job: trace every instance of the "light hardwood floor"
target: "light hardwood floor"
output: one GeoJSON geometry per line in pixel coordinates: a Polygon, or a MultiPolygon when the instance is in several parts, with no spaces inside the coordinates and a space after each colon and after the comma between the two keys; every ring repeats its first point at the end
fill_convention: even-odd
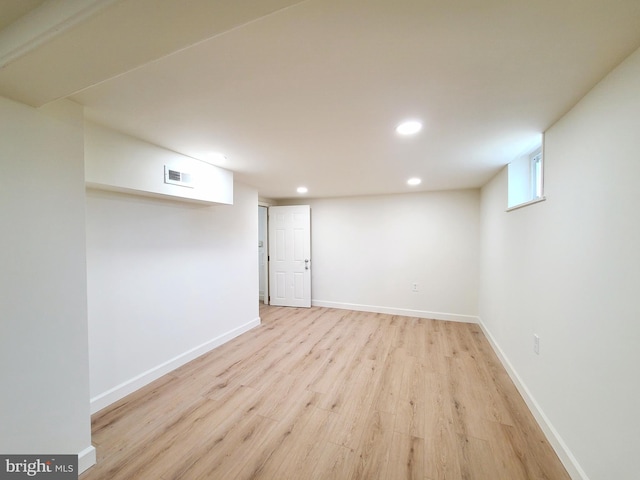
{"type": "Polygon", "coordinates": [[[93,441],[98,453],[98,464],[80,476],[80,480],[117,479],[171,480],[176,479],[296,479],[387,479],[570,480],[567,474],[477,325],[323,308],[300,309],[261,306],[262,325],[165,376],[93,416],[93,441]]]}

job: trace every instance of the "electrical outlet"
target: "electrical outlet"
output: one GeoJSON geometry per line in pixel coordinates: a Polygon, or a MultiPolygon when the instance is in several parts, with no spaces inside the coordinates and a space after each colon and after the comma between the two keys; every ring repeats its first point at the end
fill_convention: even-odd
{"type": "Polygon", "coordinates": [[[419,291],[418,287],[418,283],[412,283],[412,292],[417,292],[419,291]]]}
{"type": "Polygon", "coordinates": [[[534,340],[533,349],[535,354],[539,355],[540,353],[540,339],[538,335],[536,334],[534,334],[534,340]]]}

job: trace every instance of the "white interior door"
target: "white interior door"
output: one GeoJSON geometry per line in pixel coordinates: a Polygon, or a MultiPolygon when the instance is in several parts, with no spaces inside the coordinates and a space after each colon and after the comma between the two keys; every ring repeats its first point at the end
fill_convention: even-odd
{"type": "Polygon", "coordinates": [[[311,307],[310,210],[310,205],[300,205],[298,206],[283,206],[269,207],[269,220],[268,224],[269,236],[269,270],[270,304],[282,306],[311,307]]]}

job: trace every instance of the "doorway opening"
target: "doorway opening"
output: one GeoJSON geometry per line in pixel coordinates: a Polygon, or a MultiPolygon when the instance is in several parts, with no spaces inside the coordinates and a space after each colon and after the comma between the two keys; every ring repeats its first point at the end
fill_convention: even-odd
{"type": "Polygon", "coordinates": [[[262,304],[268,304],[268,294],[269,290],[268,283],[268,264],[267,260],[268,250],[268,230],[267,225],[268,209],[266,206],[258,205],[258,249],[259,271],[259,302],[262,304]]]}

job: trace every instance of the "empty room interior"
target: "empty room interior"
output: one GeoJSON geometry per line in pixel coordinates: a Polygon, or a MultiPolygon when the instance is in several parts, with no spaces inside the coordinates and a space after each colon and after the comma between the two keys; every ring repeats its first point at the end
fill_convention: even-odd
{"type": "Polygon", "coordinates": [[[216,0],[2,0],[0,8],[0,214],[2,225],[0,455],[77,455],[80,479],[457,479],[631,480],[639,478],[640,330],[640,2],[636,0],[263,0],[247,2],[216,0]]]}

